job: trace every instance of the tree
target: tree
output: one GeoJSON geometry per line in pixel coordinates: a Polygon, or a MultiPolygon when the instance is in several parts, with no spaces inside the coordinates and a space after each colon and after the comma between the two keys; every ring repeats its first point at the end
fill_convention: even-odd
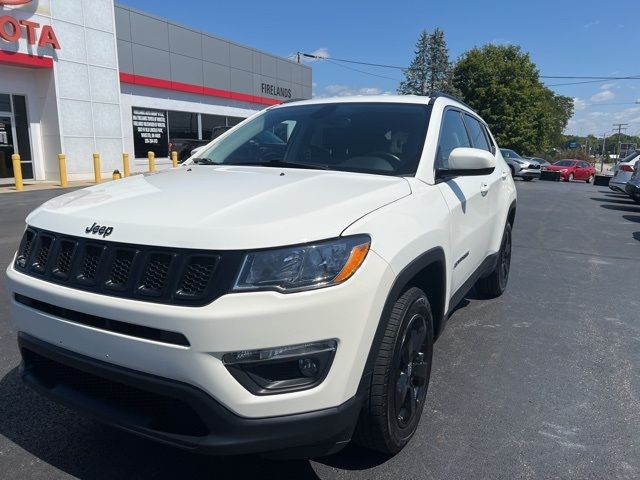
{"type": "Polygon", "coordinates": [[[408,69],[404,71],[405,79],[400,84],[397,90],[399,94],[410,94],[427,96],[437,91],[454,94],[453,81],[453,71],[449,56],[444,33],[441,29],[437,28],[431,35],[427,30],[422,31],[416,44],[415,56],[408,69]]]}
{"type": "Polygon", "coordinates": [[[480,48],[474,48],[461,56],[454,70],[453,85],[459,90],[463,100],[481,115],[489,125],[499,144],[511,148],[525,155],[549,150],[561,137],[562,133],[573,113],[573,103],[570,98],[556,95],[540,81],[537,67],[531,60],[528,54],[521,51],[520,46],[488,44],[480,48]]]}

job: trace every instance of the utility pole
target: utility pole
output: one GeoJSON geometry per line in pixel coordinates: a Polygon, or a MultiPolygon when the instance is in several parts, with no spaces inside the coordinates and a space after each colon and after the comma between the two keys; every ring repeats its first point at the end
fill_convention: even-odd
{"type": "Polygon", "coordinates": [[[603,168],[604,160],[606,153],[606,144],[607,132],[604,132],[603,135],[603,143],[601,161],[601,166],[600,170],[601,174],[603,172],[603,168]]]}
{"type": "Polygon", "coordinates": [[[613,124],[613,126],[618,128],[618,156],[617,161],[616,163],[620,161],[621,141],[621,132],[623,129],[627,130],[626,129],[629,124],[625,123],[615,123],[617,124],[613,124]]]}

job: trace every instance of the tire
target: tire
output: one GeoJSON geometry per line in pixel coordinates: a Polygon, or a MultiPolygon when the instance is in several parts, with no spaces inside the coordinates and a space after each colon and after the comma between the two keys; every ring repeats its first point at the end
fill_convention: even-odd
{"type": "Polygon", "coordinates": [[[533,180],[533,177],[523,177],[523,180],[528,182],[533,180]]]}
{"type": "Polygon", "coordinates": [[[511,254],[512,238],[511,225],[507,221],[503,236],[496,266],[490,274],[478,280],[475,286],[477,291],[482,295],[488,298],[495,298],[500,296],[505,290],[508,282],[511,259],[511,254]]]}
{"type": "Polygon", "coordinates": [[[513,179],[515,176],[515,172],[514,167],[513,167],[509,165],[510,172],[513,179]]]}
{"type": "Polygon", "coordinates": [[[595,175],[591,174],[585,182],[589,184],[593,182],[594,176],[595,175]]]}
{"type": "Polygon", "coordinates": [[[430,376],[433,350],[433,317],[428,299],[423,291],[414,287],[406,291],[395,303],[386,325],[383,339],[377,351],[369,391],[362,408],[354,436],[354,441],[363,447],[389,455],[396,454],[409,442],[416,430],[422,413],[430,376]]]}
{"type": "Polygon", "coordinates": [[[571,173],[568,175],[567,182],[572,182],[574,179],[574,175],[575,174],[571,173]]]}

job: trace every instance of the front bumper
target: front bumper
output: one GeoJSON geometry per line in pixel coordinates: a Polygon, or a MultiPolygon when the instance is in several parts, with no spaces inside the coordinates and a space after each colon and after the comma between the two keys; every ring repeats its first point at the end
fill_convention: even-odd
{"type": "Polygon", "coordinates": [[[635,199],[640,199],[640,181],[634,181],[632,180],[627,183],[625,187],[625,193],[626,193],[630,196],[635,199]]]}
{"type": "Polygon", "coordinates": [[[202,453],[227,455],[252,453],[277,452],[292,448],[288,455],[318,456],[335,452],[349,441],[356,424],[361,404],[361,396],[355,396],[337,407],[302,414],[256,419],[248,419],[235,415],[200,389],[181,382],[120,367],[55,346],[19,332],[18,340],[23,359],[21,368],[23,380],[40,393],[68,406],[121,429],[168,444],[202,453]]]}
{"type": "Polygon", "coordinates": [[[541,170],[539,169],[522,169],[516,173],[517,178],[518,177],[525,178],[539,178],[540,176],[541,170]]]}
{"type": "Polygon", "coordinates": [[[609,184],[610,189],[624,193],[625,193],[625,189],[628,182],[631,178],[632,174],[631,172],[625,172],[619,171],[611,180],[609,184]]]}
{"type": "Polygon", "coordinates": [[[69,288],[24,275],[13,268],[13,263],[7,270],[8,290],[12,295],[10,310],[17,331],[74,353],[138,372],[168,379],[197,388],[237,416],[249,419],[299,414],[338,407],[354,397],[363,375],[364,367],[387,295],[395,277],[389,265],[371,250],[361,267],[348,281],[336,286],[292,294],[282,294],[274,292],[256,292],[224,295],[205,307],[188,307],[114,298],[69,288]],[[237,381],[222,362],[222,356],[228,352],[269,348],[313,342],[336,338],[338,345],[331,368],[322,383],[310,389],[272,395],[253,395],[237,381]],[[143,327],[179,333],[188,338],[189,346],[172,344],[119,331],[108,331],[95,326],[80,323],[19,303],[14,293],[68,310],[143,327]]]}

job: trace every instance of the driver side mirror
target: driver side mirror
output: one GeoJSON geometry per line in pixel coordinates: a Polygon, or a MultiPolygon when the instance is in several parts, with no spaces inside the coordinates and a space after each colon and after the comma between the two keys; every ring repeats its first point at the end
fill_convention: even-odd
{"type": "Polygon", "coordinates": [[[436,172],[436,178],[447,179],[458,176],[476,176],[487,175],[493,172],[496,166],[495,157],[489,152],[484,150],[472,148],[464,148],[460,147],[453,150],[450,154],[448,160],[448,168],[439,168],[436,172]]]}

